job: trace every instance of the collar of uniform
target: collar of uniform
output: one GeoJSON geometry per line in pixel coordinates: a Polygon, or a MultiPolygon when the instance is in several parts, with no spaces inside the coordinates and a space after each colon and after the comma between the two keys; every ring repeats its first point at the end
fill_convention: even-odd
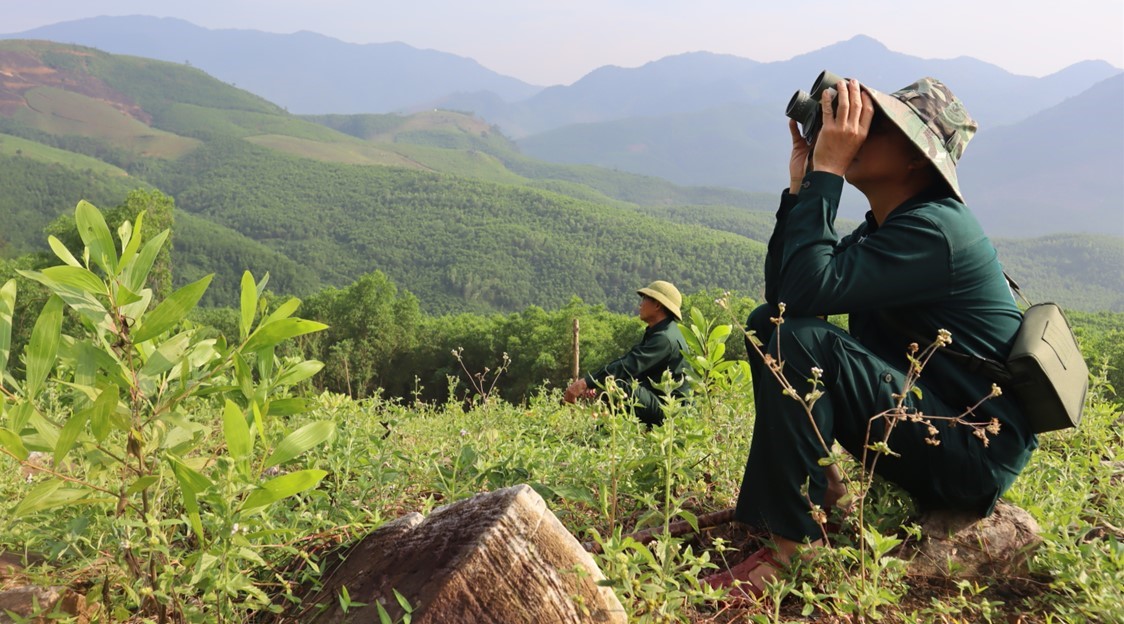
{"type": "MultiPolygon", "coordinates": [[[[912,210],[920,207],[932,201],[951,197],[947,192],[943,192],[939,189],[927,189],[908,199],[889,213],[886,218],[887,221],[892,218],[908,212],[912,210]]],[[[878,230],[879,226],[871,210],[865,214],[865,220],[867,227],[867,234],[871,234],[878,230]]]]}
{"type": "Polygon", "coordinates": [[[664,329],[670,325],[670,323],[675,321],[675,318],[669,314],[665,319],[656,324],[645,329],[645,337],[651,334],[664,329]]]}

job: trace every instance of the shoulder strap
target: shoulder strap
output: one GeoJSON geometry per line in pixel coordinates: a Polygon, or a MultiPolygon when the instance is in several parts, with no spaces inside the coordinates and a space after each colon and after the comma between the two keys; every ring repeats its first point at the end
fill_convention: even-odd
{"type": "Polygon", "coordinates": [[[1009,286],[1014,293],[1025,302],[1028,307],[1032,305],[1032,304],[1022,292],[1018,283],[1004,270],[1003,274],[1009,286]]]}

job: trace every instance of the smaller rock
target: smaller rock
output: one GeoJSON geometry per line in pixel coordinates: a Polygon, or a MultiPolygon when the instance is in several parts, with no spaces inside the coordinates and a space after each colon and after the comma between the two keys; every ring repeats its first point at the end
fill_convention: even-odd
{"type": "Polygon", "coordinates": [[[977,514],[949,511],[935,511],[923,515],[920,522],[923,537],[920,542],[907,545],[901,556],[911,560],[908,571],[909,576],[929,576],[953,579],[987,576],[993,577],[1006,575],[1023,576],[1030,574],[1027,566],[1030,556],[1041,542],[1039,525],[1029,513],[1019,507],[1000,501],[991,516],[981,519],[977,514]]]}

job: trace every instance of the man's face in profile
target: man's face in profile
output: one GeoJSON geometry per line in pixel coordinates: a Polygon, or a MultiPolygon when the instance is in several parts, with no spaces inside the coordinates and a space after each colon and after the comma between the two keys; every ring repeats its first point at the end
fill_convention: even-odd
{"type": "Polygon", "coordinates": [[[653,299],[645,295],[641,295],[638,310],[638,316],[643,321],[650,324],[658,317],[660,309],[660,304],[653,299]]]}

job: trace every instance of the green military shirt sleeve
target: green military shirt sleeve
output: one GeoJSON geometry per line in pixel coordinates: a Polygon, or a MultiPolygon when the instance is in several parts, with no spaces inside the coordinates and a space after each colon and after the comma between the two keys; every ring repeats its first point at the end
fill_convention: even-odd
{"type": "Polygon", "coordinates": [[[644,380],[648,371],[666,364],[672,357],[678,353],[678,347],[661,334],[655,334],[650,338],[633,347],[628,353],[595,372],[587,375],[586,380],[588,386],[602,385],[605,379],[609,376],[624,380],[633,379],[644,380]]]}
{"type": "Polygon", "coordinates": [[[785,227],[777,293],[778,302],[785,302],[789,314],[801,316],[835,314],[881,308],[888,305],[905,306],[941,297],[950,285],[950,252],[941,230],[926,218],[907,211],[893,214],[871,235],[860,241],[850,237],[841,243],[834,227],[843,181],[839,175],[813,171],[807,175],[796,205],[789,213],[785,227]]]}
{"type": "Polygon", "coordinates": [[[777,302],[777,289],[779,281],[779,273],[782,262],[783,244],[788,214],[797,203],[798,196],[791,193],[787,189],[782,192],[780,204],[776,214],[776,220],[773,231],[768,242],[767,253],[764,263],[765,279],[765,300],[774,306],[777,302]]]}

